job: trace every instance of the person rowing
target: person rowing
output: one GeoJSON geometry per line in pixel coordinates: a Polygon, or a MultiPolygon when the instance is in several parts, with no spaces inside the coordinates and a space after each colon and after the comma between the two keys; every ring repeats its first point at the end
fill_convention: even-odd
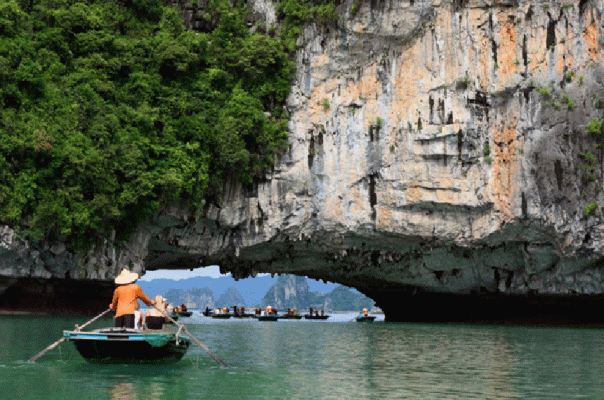
{"type": "Polygon", "coordinates": [[[148,306],[156,305],[155,301],[148,298],[143,291],[141,287],[135,284],[139,277],[137,273],[129,271],[125,267],[115,279],[115,283],[118,285],[114,292],[112,303],[108,307],[116,312],[115,327],[131,328],[135,328],[135,311],[139,298],[148,306]]]}

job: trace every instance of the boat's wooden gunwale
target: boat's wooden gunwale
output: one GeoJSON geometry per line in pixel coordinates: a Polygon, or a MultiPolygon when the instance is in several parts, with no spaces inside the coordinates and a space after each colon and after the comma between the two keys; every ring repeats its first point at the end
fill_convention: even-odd
{"type": "Polygon", "coordinates": [[[186,353],[190,344],[190,339],[186,336],[178,336],[171,332],[160,330],[139,330],[119,328],[106,328],[93,331],[84,332],[78,331],[64,331],[64,336],[74,344],[81,356],[89,362],[98,363],[153,363],[172,362],[180,360],[186,353]],[[161,345],[153,344],[154,340],[159,340],[161,345]]]}

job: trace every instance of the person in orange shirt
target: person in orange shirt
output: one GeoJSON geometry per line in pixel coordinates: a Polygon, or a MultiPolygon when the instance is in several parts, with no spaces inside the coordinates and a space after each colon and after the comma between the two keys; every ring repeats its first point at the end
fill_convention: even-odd
{"type": "Polygon", "coordinates": [[[138,279],[139,275],[124,268],[119,275],[115,279],[115,283],[119,286],[115,289],[112,303],[108,307],[116,312],[115,327],[134,328],[135,324],[135,310],[138,303],[138,299],[142,300],[147,306],[156,305],[155,301],[148,298],[143,292],[141,287],[135,284],[136,280],[138,279]]]}

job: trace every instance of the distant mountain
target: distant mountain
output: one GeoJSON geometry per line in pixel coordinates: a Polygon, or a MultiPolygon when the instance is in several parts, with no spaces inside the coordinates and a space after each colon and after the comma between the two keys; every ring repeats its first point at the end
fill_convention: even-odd
{"type": "Polygon", "coordinates": [[[324,310],[335,311],[352,311],[361,310],[364,308],[372,309],[376,303],[373,300],[364,295],[345,286],[338,286],[325,296],[324,305],[324,310]]]}
{"type": "Polygon", "coordinates": [[[188,308],[193,308],[204,309],[207,307],[214,308],[214,294],[210,287],[206,287],[204,288],[180,289],[170,289],[166,292],[165,296],[168,302],[174,305],[186,304],[188,308]]]}
{"type": "Polygon", "coordinates": [[[309,303],[309,292],[307,278],[293,275],[283,275],[278,278],[276,283],[271,286],[262,300],[262,305],[266,306],[270,305],[278,310],[282,310],[288,308],[293,308],[298,309],[307,308],[309,303]]]}
{"type": "Polygon", "coordinates": [[[313,292],[309,291],[309,286],[307,282],[307,278],[293,275],[282,275],[278,279],[267,292],[262,301],[263,306],[270,305],[280,311],[290,308],[302,310],[310,308],[321,309],[327,311],[353,311],[360,310],[365,307],[372,308],[374,304],[373,300],[356,291],[344,286],[339,285],[328,293],[320,292],[313,292]]]}
{"type": "MultiPolygon", "coordinates": [[[[159,279],[148,281],[139,280],[137,283],[150,298],[157,294],[161,294],[168,299],[167,292],[172,289],[188,290],[196,288],[209,288],[213,293],[213,301],[231,287],[234,287],[240,294],[247,306],[259,306],[264,296],[268,290],[278,278],[267,276],[243,279],[236,281],[231,276],[217,278],[205,277],[197,277],[179,280],[159,279]]],[[[179,302],[169,299],[174,304],[179,302]]]]}
{"type": "Polygon", "coordinates": [[[248,307],[271,305],[279,310],[290,308],[307,309],[311,307],[328,311],[355,311],[372,305],[373,301],[355,290],[333,283],[325,283],[299,276],[291,275],[282,275],[278,277],[266,276],[236,280],[229,276],[217,278],[205,277],[197,277],[179,280],[159,279],[148,281],[140,280],[136,282],[151,299],[158,293],[166,297],[171,304],[178,305],[185,303],[188,307],[200,309],[238,305],[244,305],[248,307]],[[232,291],[225,298],[226,305],[219,304],[219,300],[231,288],[235,289],[239,297],[231,297],[236,294],[232,291]]]}
{"type": "Polygon", "coordinates": [[[246,306],[245,302],[240,293],[233,286],[224,292],[218,299],[216,302],[216,307],[222,308],[226,307],[229,308],[233,306],[246,306]]]}

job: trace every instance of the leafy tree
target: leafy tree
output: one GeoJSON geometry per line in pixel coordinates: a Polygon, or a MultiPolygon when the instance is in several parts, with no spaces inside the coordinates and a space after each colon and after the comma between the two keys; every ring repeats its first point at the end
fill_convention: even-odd
{"type": "Polygon", "coordinates": [[[282,20],[282,28],[280,34],[281,38],[290,51],[294,51],[296,47],[296,41],[299,35],[301,34],[305,24],[314,18],[323,24],[328,25],[337,24],[338,18],[336,11],[336,5],[333,1],[327,0],[281,0],[277,6],[278,17],[282,20]]]}
{"type": "Polygon", "coordinates": [[[155,213],[163,205],[176,200],[195,205],[203,200],[220,201],[223,179],[234,175],[245,185],[263,173],[286,144],[286,116],[282,112],[294,69],[288,48],[281,39],[250,32],[244,20],[248,11],[243,1],[232,6],[229,0],[210,0],[204,12],[208,22],[203,33],[186,30],[179,12],[157,0],[0,0],[0,222],[22,226],[32,240],[65,241],[75,249],[86,249],[97,238],[108,236],[114,229],[123,239],[142,221],[155,213]]]}

